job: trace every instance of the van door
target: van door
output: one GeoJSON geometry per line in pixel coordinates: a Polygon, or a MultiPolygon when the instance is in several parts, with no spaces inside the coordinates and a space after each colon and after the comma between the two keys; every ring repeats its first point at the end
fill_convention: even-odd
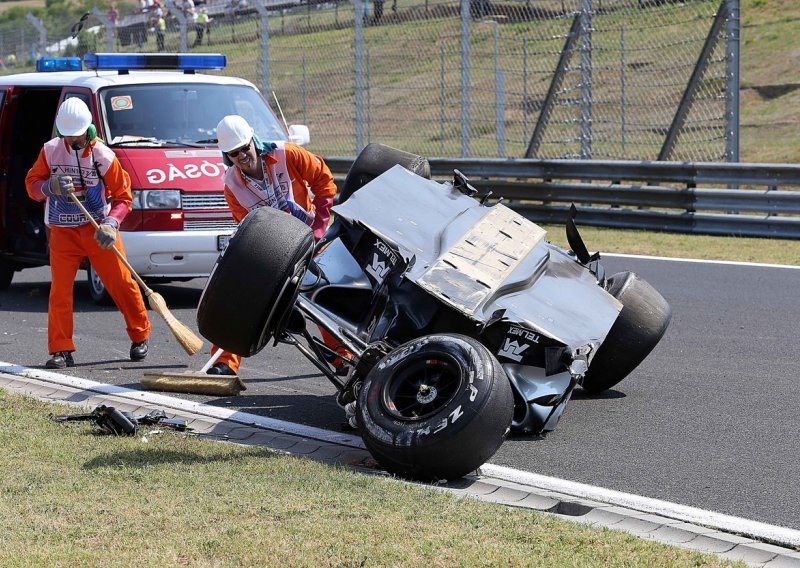
{"type": "MultiPolygon", "coordinates": [[[[6,249],[6,237],[5,224],[7,174],[8,164],[7,149],[0,146],[0,260],[6,249]]],[[[0,140],[7,140],[7,121],[6,117],[8,113],[5,110],[8,92],[8,88],[4,87],[0,87],[0,140]]],[[[0,267],[0,272],[2,271],[2,267],[0,267]]]]}
{"type": "Polygon", "coordinates": [[[46,265],[49,261],[46,229],[44,223],[44,204],[33,200],[28,196],[25,186],[25,177],[37,158],[44,143],[52,137],[53,126],[61,93],[60,87],[15,87],[10,94],[5,109],[3,128],[3,152],[7,159],[4,212],[5,243],[4,252],[12,254],[12,259],[20,267],[46,265]]]}

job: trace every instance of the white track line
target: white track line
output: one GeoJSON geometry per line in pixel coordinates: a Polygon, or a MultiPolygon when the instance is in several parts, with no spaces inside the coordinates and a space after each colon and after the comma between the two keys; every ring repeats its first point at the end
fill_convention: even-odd
{"type": "Polygon", "coordinates": [[[655,260],[677,262],[697,263],[706,264],[718,264],[748,267],[771,268],[778,268],[800,270],[800,266],[777,264],[759,263],[740,261],[717,260],[703,259],[696,259],[669,257],[616,253],[609,253],[601,252],[601,257],[609,257],[630,258],[648,260],[655,260]]]}
{"type": "MultiPolygon", "coordinates": [[[[494,465],[487,463],[480,467],[481,473],[490,477],[563,494],[606,503],[717,529],[727,532],[741,534],[795,548],[800,547],[800,531],[655,499],[494,465]]],[[[212,417],[260,427],[317,440],[364,449],[364,444],[360,437],[274,419],[235,410],[231,410],[145,391],[140,391],[42,370],[29,368],[0,361],[0,372],[58,384],[63,386],[130,399],[139,402],[212,417]]]]}

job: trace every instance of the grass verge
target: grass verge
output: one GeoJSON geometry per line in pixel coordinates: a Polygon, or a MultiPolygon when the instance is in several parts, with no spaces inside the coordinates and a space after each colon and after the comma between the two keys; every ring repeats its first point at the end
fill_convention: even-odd
{"type": "MultiPolygon", "coordinates": [[[[795,240],[722,236],[692,235],[631,230],[624,230],[584,226],[579,225],[580,232],[589,250],[593,251],[621,253],[712,260],[724,260],[800,266],[800,241],[795,240]]],[[[569,249],[566,239],[564,225],[542,225],[548,232],[547,239],[554,244],[569,249]]]]}
{"type": "Polygon", "coordinates": [[[56,424],[47,415],[63,413],[65,408],[0,392],[0,532],[4,536],[0,556],[1,566],[136,566],[154,563],[171,566],[526,566],[735,566],[719,558],[642,540],[621,532],[596,529],[563,521],[533,512],[459,498],[433,489],[355,473],[257,448],[205,441],[177,432],[122,438],[97,435],[87,423],[56,424]]]}

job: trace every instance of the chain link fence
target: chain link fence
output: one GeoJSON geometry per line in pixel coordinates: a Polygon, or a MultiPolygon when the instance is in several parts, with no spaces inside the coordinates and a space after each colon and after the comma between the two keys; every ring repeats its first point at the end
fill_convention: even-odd
{"type": "MultiPolygon", "coordinates": [[[[152,52],[204,51],[226,53],[229,64],[223,74],[241,76],[257,84],[288,122],[310,125],[313,150],[324,155],[353,155],[368,142],[380,142],[430,156],[453,157],[514,157],[705,161],[738,160],[738,0],[347,0],[316,3],[275,0],[210,0],[189,10],[179,1],[164,0],[165,28],[161,44],[155,5],[145,13],[121,15],[115,28],[98,13],[68,46],[49,42],[43,50],[39,31],[29,22],[15,30],[0,30],[0,53],[15,53],[18,62],[29,61],[36,52],[76,54],[82,45],[103,51],[110,44],[117,51],[152,52]],[[193,16],[204,8],[210,20],[198,26],[193,16]]],[[[46,37],[66,37],[51,30],[46,37]]]]}

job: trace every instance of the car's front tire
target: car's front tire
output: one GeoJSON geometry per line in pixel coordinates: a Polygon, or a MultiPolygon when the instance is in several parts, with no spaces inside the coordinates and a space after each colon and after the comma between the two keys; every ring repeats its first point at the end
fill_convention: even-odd
{"type": "Polygon", "coordinates": [[[513,412],[513,397],[510,384],[499,362],[483,344],[467,336],[439,334],[421,337],[400,346],[380,360],[368,374],[359,393],[356,413],[358,426],[367,447],[378,462],[388,471],[403,477],[422,480],[455,479],[474,471],[497,451],[509,430],[513,412]]]}
{"type": "Polygon", "coordinates": [[[251,356],[261,350],[271,338],[282,333],[297,296],[301,281],[314,250],[314,238],[310,228],[291,215],[270,207],[263,207],[249,213],[241,222],[224,253],[219,257],[206,284],[198,307],[197,318],[199,332],[210,341],[228,351],[243,356],[251,356]]]}

